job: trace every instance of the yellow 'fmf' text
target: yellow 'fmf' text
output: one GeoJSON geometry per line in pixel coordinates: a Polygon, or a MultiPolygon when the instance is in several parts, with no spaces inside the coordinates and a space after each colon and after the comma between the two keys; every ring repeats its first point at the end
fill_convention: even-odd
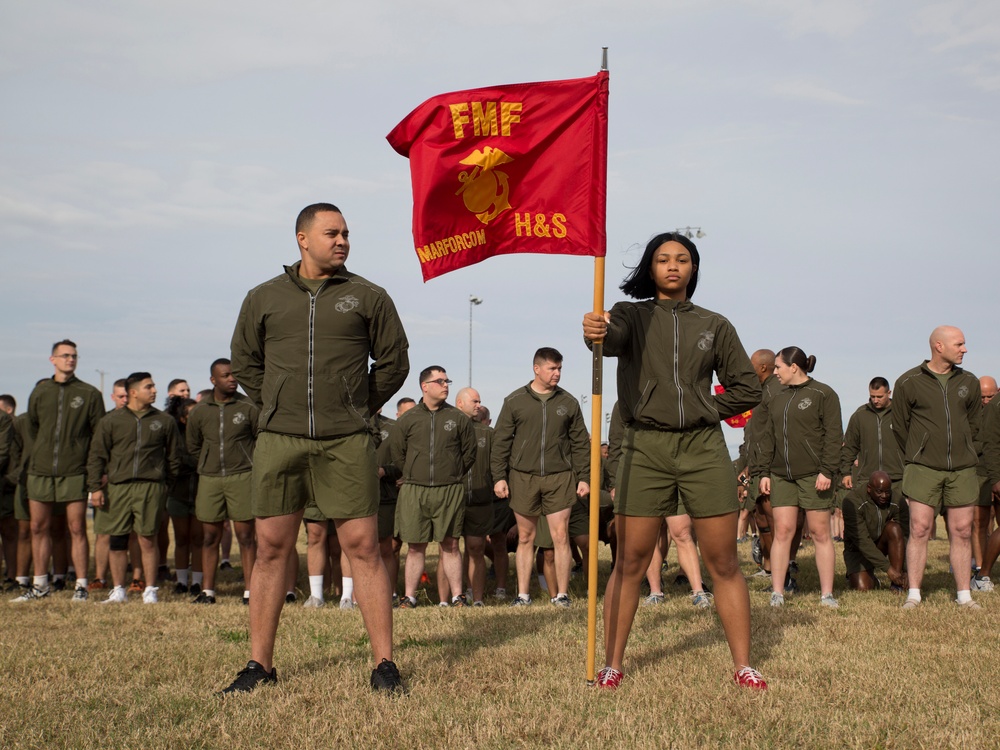
{"type": "Polygon", "coordinates": [[[520,122],[523,102],[475,102],[458,103],[449,105],[456,141],[467,136],[468,125],[472,125],[471,134],[475,136],[511,136],[511,125],[520,122]]]}

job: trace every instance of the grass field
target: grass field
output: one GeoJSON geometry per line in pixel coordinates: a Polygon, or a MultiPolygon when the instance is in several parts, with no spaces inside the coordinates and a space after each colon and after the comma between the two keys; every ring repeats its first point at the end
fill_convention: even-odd
{"type": "MultiPolygon", "coordinates": [[[[843,591],[843,565],[838,544],[837,612],[820,607],[811,545],[800,552],[802,590],[780,611],[769,608],[766,579],[752,579],[753,660],[771,684],[766,694],[738,689],[732,683],[729,653],[713,613],[694,609],[672,582],[677,570],[672,549],[663,605],[640,609],[626,656],[626,680],[616,693],[598,692],[585,685],[586,607],[583,579],[573,581],[574,608],[562,611],[545,604],[514,610],[502,605],[456,610],[428,606],[395,614],[396,659],[410,690],[404,698],[373,695],[368,688],[370,653],[359,613],[286,605],[276,647],[279,685],[223,702],[214,696],[248,660],[247,610],[238,602],[242,587],[234,574],[224,575],[219,605],[202,607],[166,592],[156,606],[142,606],[137,596],[121,607],[71,603],[69,591],[26,606],[0,602],[0,748],[47,748],[606,747],[611,744],[633,747],[1000,748],[1000,711],[996,694],[1000,593],[976,595],[985,610],[964,612],[954,606],[944,541],[932,542],[923,606],[904,613],[899,596],[883,591],[860,595],[843,591]]],[[[611,562],[602,549],[601,590],[611,562]]],[[[746,573],[753,572],[748,545],[742,545],[746,573]]]]}

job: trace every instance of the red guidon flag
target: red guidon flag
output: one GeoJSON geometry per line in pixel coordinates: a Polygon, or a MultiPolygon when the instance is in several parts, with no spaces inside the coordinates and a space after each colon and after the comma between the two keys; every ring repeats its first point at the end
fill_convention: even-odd
{"type": "MultiPolygon", "coordinates": [[[[734,428],[742,428],[747,424],[752,415],[752,410],[747,411],[742,413],[728,418],[724,420],[728,425],[734,428]]],[[[717,395],[725,392],[724,386],[720,385],[715,385],[714,390],[717,395]]]]}
{"type": "Polygon", "coordinates": [[[499,254],[534,253],[604,256],[606,251],[605,219],[609,72],[603,71],[591,78],[498,86],[437,95],[420,105],[386,136],[393,149],[410,160],[413,201],[413,237],[424,281],[499,254]]]}

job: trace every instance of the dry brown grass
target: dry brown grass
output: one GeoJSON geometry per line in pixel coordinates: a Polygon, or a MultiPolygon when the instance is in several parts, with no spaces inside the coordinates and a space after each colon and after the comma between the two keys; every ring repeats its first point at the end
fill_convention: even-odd
{"type": "Polygon", "coordinates": [[[677,566],[667,575],[668,601],[656,608],[641,608],[626,658],[627,679],[617,693],[596,692],[585,685],[586,612],[582,581],[573,582],[577,600],[570,611],[539,605],[516,611],[503,606],[457,610],[429,606],[395,614],[397,659],[411,690],[405,698],[371,694],[367,686],[370,656],[359,613],[285,607],[276,652],[280,685],[224,702],[213,696],[248,659],[246,609],[236,599],[242,589],[232,575],[219,587],[225,598],[215,607],[196,607],[168,593],[158,606],[71,604],[68,593],[30,605],[0,604],[0,748],[143,748],[504,747],[508,746],[603,747],[610,743],[642,747],[718,747],[983,748],[1000,746],[1000,720],[993,682],[999,664],[994,639],[1000,625],[1000,593],[977,595],[985,611],[961,612],[951,602],[944,541],[932,542],[926,604],[911,613],[900,610],[901,598],[884,591],[865,595],[842,592],[842,560],[838,575],[839,611],[820,608],[811,545],[800,553],[802,591],[782,610],[768,608],[765,580],[751,580],[755,661],[772,685],[766,695],[738,690],[731,683],[729,653],[713,615],[696,609],[671,584],[677,566]]]}

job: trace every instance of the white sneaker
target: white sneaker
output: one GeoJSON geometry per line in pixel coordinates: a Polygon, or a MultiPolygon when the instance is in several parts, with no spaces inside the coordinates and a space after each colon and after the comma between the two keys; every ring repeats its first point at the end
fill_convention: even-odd
{"type": "Polygon", "coordinates": [[[974,590],[984,592],[990,592],[994,591],[994,585],[988,576],[973,576],[970,581],[971,589],[974,590]]]}
{"type": "Polygon", "coordinates": [[[342,598],[339,604],[339,608],[342,610],[352,610],[356,607],[350,598],[342,598]]]}
{"type": "Polygon", "coordinates": [[[835,609],[839,608],[839,604],[832,594],[828,594],[821,597],[820,604],[823,606],[835,609]]]}
{"type": "Polygon", "coordinates": [[[325,605],[325,601],[322,599],[315,596],[310,596],[303,604],[303,608],[323,608],[325,605]]]}
{"type": "Polygon", "coordinates": [[[505,600],[507,597],[507,593],[505,588],[501,588],[497,587],[495,591],[494,597],[499,600],[505,600]]]}
{"type": "Polygon", "coordinates": [[[147,587],[143,593],[142,599],[144,604],[154,604],[158,603],[158,587],[147,587]]]}
{"type": "Polygon", "coordinates": [[[100,604],[121,603],[127,603],[127,593],[125,587],[121,586],[116,586],[111,591],[106,599],[100,602],[100,604]]]}
{"type": "Polygon", "coordinates": [[[784,595],[772,591],[770,601],[770,607],[780,607],[784,606],[784,595]]]}

